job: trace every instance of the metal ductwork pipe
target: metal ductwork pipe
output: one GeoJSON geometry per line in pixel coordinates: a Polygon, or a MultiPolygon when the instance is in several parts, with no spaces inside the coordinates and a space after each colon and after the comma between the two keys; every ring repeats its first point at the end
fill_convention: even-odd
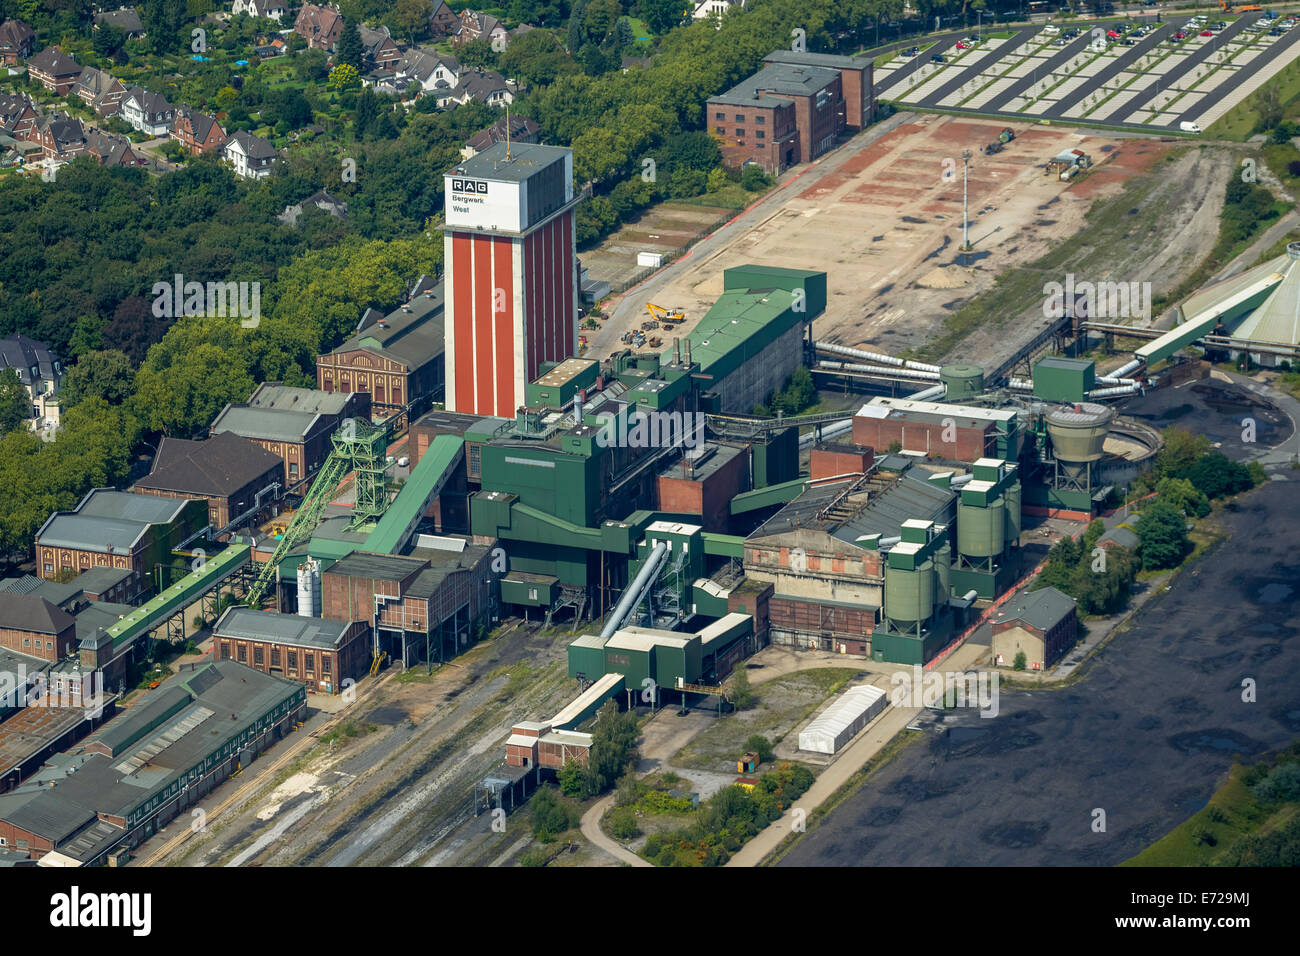
{"type": "Polygon", "coordinates": [[[1133,379],[1123,378],[1118,378],[1107,376],[1099,376],[1095,378],[1095,382],[1105,386],[1136,386],[1141,383],[1133,379]]]}
{"type": "Polygon", "coordinates": [[[1007,386],[1013,389],[1025,391],[1033,391],[1033,383],[1029,380],[1012,378],[1008,380],[1007,386]]]}
{"type": "Polygon", "coordinates": [[[856,358],[865,359],[881,364],[901,367],[905,366],[903,360],[880,353],[876,353],[825,342],[814,342],[815,349],[856,358]]]}
{"type": "Polygon", "coordinates": [[[668,544],[660,540],[653,547],[645,563],[624,592],[617,605],[600,634],[601,639],[607,639],[613,635],[649,587],[668,556],[668,544]]]}
{"type": "Polygon", "coordinates": [[[880,364],[889,365],[919,371],[939,373],[940,366],[900,359],[880,353],[876,353],[824,342],[814,343],[816,349],[822,350],[851,357],[864,359],[880,364]]]}
{"type": "Polygon", "coordinates": [[[955,477],[949,482],[949,488],[958,488],[963,486],[973,479],[973,474],[966,474],[955,477]]]}
{"type": "Polygon", "coordinates": [[[885,367],[853,363],[824,360],[819,360],[818,367],[825,369],[832,370],[850,371],[884,377],[917,379],[925,381],[933,381],[939,379],[939,373],[896,367],[885,367]]]}
{"type": "Polygon", "coordinates": [[[926,401],[944,396],[946,392],[946,384],[941,383],[905,397],[912,401],[926,401]]]}
{"type": "MultiPolygon", "coordinates": [[[[820,437],[824,439],[851,429],[852,418],[824,425],[820,431],[820,437]]],[[[818,439],[818,433],[815,428],[799,438],[799,446],[804,447],[815,444],[818,439]]]]}
{"type": "Polygon", "coordinates": [[[1114,397],[1125,395],[1137,394],[1140,390],[1140,386],[1135,384],[1130,386],[1122,386],[1090,390],[1087,396],[1089,400],[1094,400],[1099,398],[1114,397]]]}
{"type": "Polygon", "coordinates": [[[1140,358],[1135,359],[1108,374],[1107,378],[1111,378],[1118,379],[1136,370],[1145,364],[1144,360],[1140,358]]]}

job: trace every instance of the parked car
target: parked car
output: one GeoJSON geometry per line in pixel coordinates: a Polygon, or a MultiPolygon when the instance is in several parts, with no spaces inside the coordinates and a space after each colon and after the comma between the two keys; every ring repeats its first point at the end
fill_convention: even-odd
{"type": "Polygon", "coordinates": [[[1173,34],[1172,38],[1178,40],[1182,40],[1187,38],[1187,33],[1180,30],[1173,34]]]}
{"type": "Polygon", "coordinates": [[[402,467],[404,468],[408,466],[410,462],[409,456],[403,456],[397,459],[397,463],[398,467],[402,467]]]}
{"type": "Polygon", "coordinates": [[[965,50],[970,48],[970,44],[964,41],[958,41],[955,46],[959,50],[965,50]]]}
{"type": "Polygon", "coordinates": [[[935,54],[930,57],[931,62],[936,63],[946,63],[946,58],[941,54],[935,54]]]}
{"type": "Polygon", "coordinates": [[[1214,36],[1213,31],[1208,29],[1201,31],[1199,35],[1203,37],[1210,37],[1214,36]]]}

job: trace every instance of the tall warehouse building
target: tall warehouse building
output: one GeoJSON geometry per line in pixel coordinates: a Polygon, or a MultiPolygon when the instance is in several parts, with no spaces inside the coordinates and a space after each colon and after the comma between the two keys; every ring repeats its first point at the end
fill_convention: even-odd
{"type": "Polygon", "coordinates": [[[574,209],[582,197],[574,194],[572,151],[566,148],[498,142],[446,174],[444,239],[446,271],[445,342],[447,411],[511,418],[525,402],[525,385],[537,378],[543,362],[559,362],[576,353],[578,292],[574,209]]]}

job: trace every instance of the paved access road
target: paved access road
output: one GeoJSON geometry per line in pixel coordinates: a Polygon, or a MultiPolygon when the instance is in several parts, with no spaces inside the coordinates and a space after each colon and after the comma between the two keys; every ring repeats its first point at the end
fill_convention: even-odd
{"type": "Polygon", "coordinates": [[[1300,560],[1293,545],[1300,532],[1297,483],[1287,473],[1244,497],[1223,516],[1232,537],[1178,576],[1169,591],[1154,598],[1091,664],[1085,680],[1061,690],[1002,691],[999,716],[988,720],[966,713],[905,751],[803,838],[780,864],[797,866],[966,865],[1114,865],[1131,857],[1200,808],[1224,780],[1235,753],[1250,758],[1300,736],[1300,687],[1293,678],[1300,666],[1300,560]],[[1242,702],[1242,680],[1257,680],[1258,703],[1242,702]],[[1106,832],[1093,832],[1094,810],[1105,810],[1106,832]]]}

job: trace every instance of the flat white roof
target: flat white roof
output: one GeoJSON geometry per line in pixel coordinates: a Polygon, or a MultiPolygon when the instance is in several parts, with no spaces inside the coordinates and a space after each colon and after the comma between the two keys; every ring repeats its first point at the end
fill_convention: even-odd
{"type": "Polygon", "coordinates": [[[646,529],[646,534],[657,531],[664,533],[683,534],[688,535],[700,530],[701,526],[679,522],[659,520],[651,523],[646,529]]]}
{"type": "MultiPolygon", "coordinates": [[[[942,403],[938,403],[880,396],[872,399],[859,414],[864,414],[866,408],[873,406],[888,409],[893,409],[939,415],[947,415],[995,421],[1008,421],[1014,419],[1016,415],[1015,411],[942,403]]],[[[884,415],[870,415],[869,417],[887,417],[884,415]]]]}
{"type": "Polygon", "coordinates": [[[964,489],[975,491],[988,491],[995,487],[995,483],[990,481],[974,479],[964,485],[964,489]]]}
{"type": "Polygon", "coordinates": [[[902,527],[927,529],[934,525],[933,520],[911,519],[907,519],[902,523],[902,527]]]}
{"type": "Polygon", "coordinates": [[[573,731],[552,731],[541,738],[542,743],[590,747],[593,741],[592,734],[573,731]]]}
{"type": "Polygon", "coordinates": [[[549,726],[557,726],[568,723],[575,719],[594,701],[606,695],[609,689],[622,679],[623,675],[615,672],[611,672],[604,675],[593,683],[588,689],[571,701],[551,718],[549,726]]]}
{"type": "Polygon", "coordinates": [[[750,615],[738,612],[731,612],[713,623],[708,625],[698,633],[702,643],[707,643],[749,619],[750,615]]]}

